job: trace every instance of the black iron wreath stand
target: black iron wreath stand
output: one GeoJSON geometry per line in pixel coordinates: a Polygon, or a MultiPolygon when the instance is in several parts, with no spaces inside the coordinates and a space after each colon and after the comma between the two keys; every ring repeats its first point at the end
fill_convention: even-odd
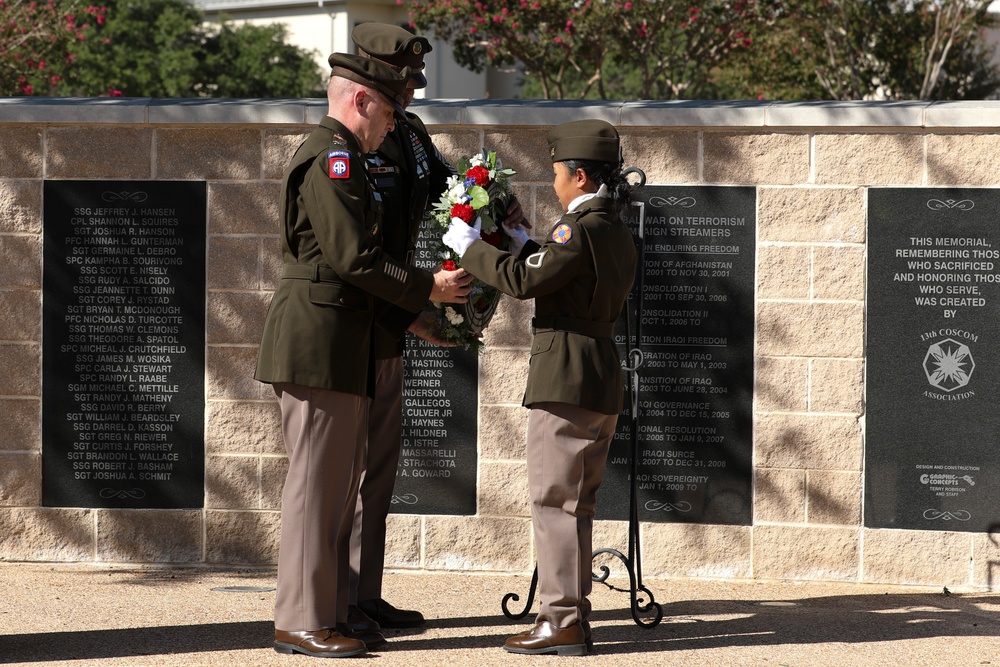
{"type": "MultiPolygon", "coordinates": [[[[611,573],[606,565],[599,566],[600,574],[592,574],[593,581],[603,583],[613,590],[630,593],[630,614],[637,625],[649,629],[659,624],[663,615],[662,606],[654,600],[652,592],[643,584],[642,574],[637,491],[638,467],[639,370],[643,364],[643,355],[641,349],[641,314],[643,307],[644,225],[644,201],[635,202],[639,209],[636,239],[639,269],[634,290],[628,300],[633,307],[632,312],[625,312],[626,345],[629,364],[624,367],[626,374],[626,398],[630,408],[631,427],[629,451],[630,478],[629,531],[628,556],[613,548],[603,548],[595,550],[592,555],[592,560],[603,554],[618,558],[625,567],[629,577],[629,590],[621,589],[606,583],[611,573]],[[632,335],[630,321],[634,317],[636,335],[632,335]]],[[[533,603],[538,583],[537,565],[531,580],[527,600],[523,609],[518,612],[512,612],[507,608],[510,601],[518,602],[520,598],[517,593],[508,593],[503,597],[501,605],[504,616],[513,620],[524,618],[529,612],[533,603]]],[[[645,175],[639,168],[629,168],[623,174],[637,176],[639,180],[637,188],[645,185],[645,175]]]]}

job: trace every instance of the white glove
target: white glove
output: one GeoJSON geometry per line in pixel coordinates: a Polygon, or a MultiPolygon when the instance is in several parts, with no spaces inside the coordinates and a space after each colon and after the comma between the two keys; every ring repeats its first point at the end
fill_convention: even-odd
{"type": "Polygon", "coordinates": [[[474,242],[480,239],[480,230],[481,222],[478,217],[475,225],[471,226],[459,218],[452,218],[452,221],[447,232],[442,237],[443,242],[461,257],[474,242]]]}
{"type": "Polygon", "coordinates": [[[501,226],[503,230],[511,239],[510,252],[515,258],[519,255],[526,242],[529,240],[529,236],[523,227],[509,227],[505,221],[501,226]]]}

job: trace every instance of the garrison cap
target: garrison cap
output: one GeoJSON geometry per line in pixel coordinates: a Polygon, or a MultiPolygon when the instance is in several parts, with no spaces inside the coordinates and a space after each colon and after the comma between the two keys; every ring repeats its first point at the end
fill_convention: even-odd
{"type": "Polygon", "coordinates": [[[427,84],[427,80],[423,73],[424,66],[424,54],[433,50],[427,38],[415,35],[403,28],[392,24],[367,22],[357,25],[352,32],[352,38],[362,55],[382,61],[397,69],[410,67],[410,77],[414,83],[414,88],[424,88],[427,84]]]}
{"type": "Polygon", "coordinates": [[[590,160],[615,164],[620,164],[621,156],[618,131],[611,125],[603,120],[589,119],[560,124],[548,132],[547,139],[552,162],[571,160],[590,160]]]}
{"type": "Polygon", "coordinates": [[[408,67],[399,72],[379,61],[352,54],[334,53],[329,56],[328,62],[332,68],[331,77],[338,77],[345,78],[372,88],[379,92],[393,107],[397,117],[405,119],[404,103],[405,99],[404,95],[409,75],[408,67]]]}

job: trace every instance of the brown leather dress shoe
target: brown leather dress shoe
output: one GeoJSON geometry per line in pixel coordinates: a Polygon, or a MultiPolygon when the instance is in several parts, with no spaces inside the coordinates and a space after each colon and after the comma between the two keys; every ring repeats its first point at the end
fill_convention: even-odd
{"type": "Polygon", "coordinates": [[[274,651],[284,654],[299,653],[315,657],[332,658],[354,656],[364,654],[367,650],[363,641],[346,637],[334,629],[327,629],[315,631],[283,631],[275,629],[274,651]]]}
{"type": "Polygon", "coordinates": [[[505,643],[504,649],[508,652],[526,654],[546,654],[553,653],[563,656],[573,656],[586,655],[588,650],[584,629],[578,622],[566,628],[559,628],[547,621],[541,621],[529,630],[508,638],[505,643]]]}
{"type": "Polygon", "coordinates": [[[383,628],[409,628],[423,625],[425,621],[421,613],[417,611],[398,609],[383,599],[379,598],[370,600],[362,600],[357,603],[358,608],[383,628]]]}

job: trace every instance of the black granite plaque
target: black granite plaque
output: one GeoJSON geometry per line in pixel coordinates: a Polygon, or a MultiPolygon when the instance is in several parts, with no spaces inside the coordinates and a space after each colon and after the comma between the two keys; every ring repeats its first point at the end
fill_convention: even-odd
{"type": "MultiPolygon", "coordinates": [[[[639,191],[641,202],[630,221],[645,244],[641,300],[638,282],[629,302],[632,335],[639,328],[644,361],[640,369],[638,424],[638,508],[641,521],[750,525],[751,519],[753,355],[754,351],[755,189],[744,187],[646,186],[639,191]]],[[[631,479],[628,453],[632,430],[631,407],[626,403],[610,453],[606,476],[598,495],[598,519],[627,519],[631,479]]],[[[627,361],[624,318],[615,331],[623,361],[627,361]]]]}
{"type": "MultiPolygon", "coordinates": [[[[390,512],[398,513],[450,515],[472,515],[476,513],[478,386],[478,360],[474,352],[461,348],[435,346],[408,334],[404,359],[403,423],[402,446],[390,512]]],[[[415,264],[429,270],[439,265],[428,249],[424,235],[419,238],[415,264]]]]}
{"type": "Polygon", "coordinates": [[[204,503],[205,283],[206,189],[205,182],[131,181],[45,181],[44,186],[42,390],[42,505],[57,507],[142,508],[202,508],[204,503]]]}
{"type": "Polygon", "coordinates": [[[1000,522],[1000,465],[997,454],[1000,445],[1000,260],[1000,189],[877,188],[869,190],[865,477],[865,523],[866,527],[982,532],[996,530],[1000,522]]]}

